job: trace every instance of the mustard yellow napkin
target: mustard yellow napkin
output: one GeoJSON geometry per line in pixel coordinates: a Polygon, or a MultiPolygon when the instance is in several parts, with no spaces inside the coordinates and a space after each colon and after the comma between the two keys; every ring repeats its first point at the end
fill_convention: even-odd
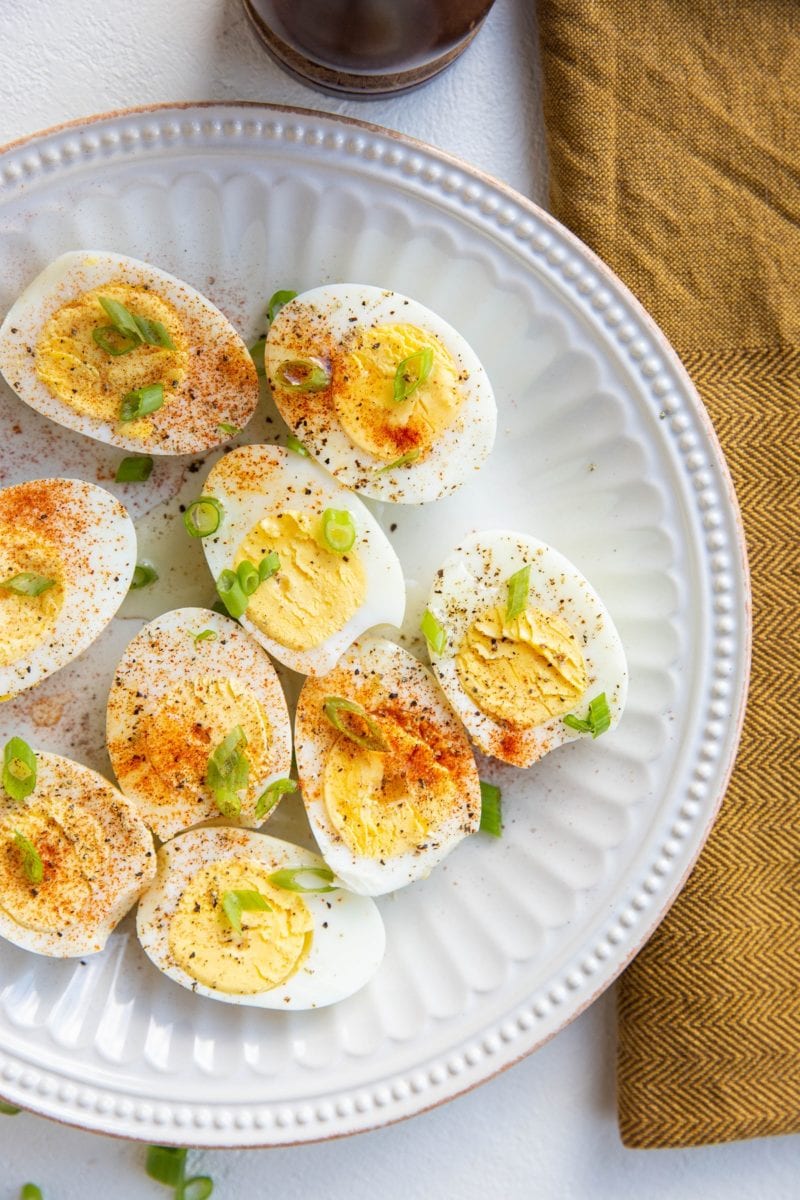
{"type": "Polygon", "coordinates": [[[716,826],[691,878],[659,930],[622,978],[619,994],[619,1122],[624,1143],[634,1148],[691,1145],[800,1130],[800,675],[800,163],[800,5],[792,0],[538,0],[554,211],[621,276],[660,324],[684,360],[721,438],[743,509],[753,580],[755,643],[749,708],[738,762],[716,826]]]}

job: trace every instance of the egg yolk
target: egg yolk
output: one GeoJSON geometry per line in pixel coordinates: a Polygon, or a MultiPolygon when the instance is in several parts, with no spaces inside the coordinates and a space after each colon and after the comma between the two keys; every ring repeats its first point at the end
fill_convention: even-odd
{"type": "Polygon", "coordinates": [[[210,756],[234,727],[241,726],[247,740],[245,751],[252,781],[269,775],[269,757],[272,738],[271,727],[263,707],[251,690],[232,677],[208,677],[183,679],[154,703],[152,709],[140,723],[129,747],[128,764],[118,766],[118,775],[124,776],[126,789],[133,786],[155,804],[170,808],[178,797],[194,797],[198,806],[197,820],[205,817],[208,797],[205,781],[210,756]]]}
{"type": "Polygon", "coordinates": [[[280,564],[277,574],[260,585],[248,601],[247,616],[264,634],[289,649],[300,651],[312,649],[343,628],[363,604],[366,597],[366,571],[356,550],[339,555],[322,544],[321,519],[309,513],[287,511],[262,519],[245,537],[236,556],[235,566],[246,560],[257,566],[269,552],[277,552],[280,564]]]}
{"type": "Polygon", "coordinates": [[[530,607],[514,618],[507,620],[504,607],[498,606],[487,610],[472,623],[456,655],[456,668],[461,685],[481,711],[494,719],[522,729],[527,729],[570,711],[589,685],[583,653],[571,628],[559,615],[530,607]]]}
{"type": "Polygon", "coordinates": [[[232,994],[246,995],[266,991],[284,983],[296,973],[310,951],[314,926],[312,914],[301,896],[274,886],[269,882],[267,870],[260,863],[239,859],[209,863],[193,875],[182,894],[170,923],[168,939],[170,951],[176,965],[204,986],[232,994]],[[223,909],[223,897],[227,891],[256,891],[268,902],[269,910],[246,910],[241,913],[241,933],[234,929],[223,909]]]}
{"type": "MultiPolygon", "coordinates": [[[[388,463],[412,451],[425,452],[453,422],[464,399],[459,371],[447,349],[436,336],[410,324],[396,324],[354,330],[341,350],[335,354],[332,371],[334,403],[341,426],[356,445],[388,463]],[[403,401],[395,401],[395,378],[399,367],[407,359],[427,349],[433,353],[430,374],[403,401]]],[[[410,383],[418,376],[412,364],[406,373],[410,383]]]]}
{"type": "Polygon", "coordinates": [[[8,666],[27,657],[45,640],[55,624],[63,603],[64,595],[61,579],[61,565],[58,551],[28,529],[22,534],[4,523],[0,527],[0,667],[8,666]],[[54,585],[37,596],[22,594],[1,585],[23,573],[31,573],[54,581],[54,585]]]}
{"type": "MultiPolygon", "coordinates": [[[[128,393],[159,382],[164,386],[165,406],[169,401],[169,393],[180,385],[187,375],[188,353],[182,319],[177,310],[168,300],[147,288],[114,281],[82,294],[58,308],[44,325],[35,348],[36,374],[54,396],[82,415],[113,423],[119,421],[122,399],[128,393]],[[95,342],[92,331],[109,325],[109,319],[98,300],[99,296],[116,300],[135,315],[161,322],[167,328],[176,350],[145,344],[138,345],[127,353],[112,355],[95,342]]],[[[128,434],[145,436],[153,424],[146,417],[126,424],[128,434]]]]}
{"type": "Polygon", "coordinates": [[[94,882],[107,874],[109,862],[105,833],[101,825],[89,812],[67,801],[51,798],[19,806],[0,826],[0,908],[17,924],[33,931],[52,933],[72,927],[95,927],[98,915],[93,899],[94,882]],[[24,872],[22,854],[13,836],[17,831],[32,843],[42,861],[44,874],[41,883],[33,885],[24,872]]]}
{"type": "Polygon", "coordinates": [[[398,711],[374,714],[388,747],[386,753],[364,749],[343,734],[338,738],[327,755],[324,768],[323,791],[326,809],[337,834],[354,855],[378,859],[394,857],[420,849],[461,806],[458,780],[452,769],[457,761],[448,748],[446,736],[429,721],[398,711]]]}

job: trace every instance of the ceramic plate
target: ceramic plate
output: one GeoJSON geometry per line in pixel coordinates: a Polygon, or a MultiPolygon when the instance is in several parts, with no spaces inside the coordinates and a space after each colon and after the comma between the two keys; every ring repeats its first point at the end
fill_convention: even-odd
{"type": "MultiPolygon", "coordinates": [[[[347,1002],[313,1013],[272,1013],[214,1003],[181,990],[151,967],[126,920],[100,956],[59,962],[0,945],[0,1094],[26,1107],[89,1128],[161,1142],[246,1146],[298,1142],[361,1130],[418,1112],[472,1087],[544,1042],[604,989],[652,931],[685,877],[711,824],[731,767],[741,720],[748,664],[747,582],[741,529],[725,465],[698,398],[665,340],[624,288],[590,252],[534,205],[456,160],[388,132],[316,113],[256,106],[213,105],[138,110],[58,129],[12,146],[0,156],[0,312],[47,262],[70,248],[100,248],[140,257],[190,282],[223,309],[247,339],[254,338],[271,292],[345,280],[385,286],[418,297],[464,334],[487,367],[500,404],[497,445],[485,468],[457,495],[419,508],[371,504],[401,556],[408,583],[407,643],[413,647],[424,598],[438,564],[469,530],[482,527],[529,531],[572,558],[607,602],[627,648],[631,677],[629,705],[617,732],[565,747],[528,772],[486,763],[481,770],[504,789],[505,836],[468,838],[429,879],[379,901],[389,938],[385,962],[370,986],[347,1002]]],[[[160,568],[160,583],[131,597],[104,636],[72,665],[0,709],[0,742],[15,733],[107,772],[102,716],[114,663],[144,618],[176,605],[209,602],[213,592],[200,549],[171,517],[186,496],[195,496],[212,459],[159,461],[148,485],[113,484],[120,453],[51,424],[0,390],[0,477],[4,485],[50,473],[96,480],[120,496],[138,522],[140,553],[160,568]]],[[[275,440],[284,428],[266,401],[246,440],[275,440]]],[[[268,832],[308,838],[300,811],[286,803],[268,832]]]]}

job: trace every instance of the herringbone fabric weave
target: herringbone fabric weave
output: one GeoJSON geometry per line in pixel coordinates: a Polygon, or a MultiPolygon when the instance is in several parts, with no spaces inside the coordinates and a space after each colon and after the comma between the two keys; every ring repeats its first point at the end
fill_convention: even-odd
{"type": "Polygon", "coordinates": [[[538,0],[554,211],[604,258],[652,312],[679,352],[711,415],[731,468],[743,511],[753,580],[754,658],[748,715],[734,775],[717,822],[694,872],[663,924],[623,977],[619,989],[619,1120],[624,1143],[638,1147],[689,1145],[800,1130],[800,790],[798,783],[800,688],[800,22],[800,5],[783,0],[538,0]]]}

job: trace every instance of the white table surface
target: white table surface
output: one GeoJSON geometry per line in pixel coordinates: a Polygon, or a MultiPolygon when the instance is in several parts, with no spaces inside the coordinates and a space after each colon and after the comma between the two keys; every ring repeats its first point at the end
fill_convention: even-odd
{"type": "MultiPolygon", "coordinates": [[[[219,1200],[261,1199],[408,1200],[433,1196],[463,1200],[663,1200],[796,1200],[800,1195],[800,1138],[792,1137],[682,1151],[631,1152],[622,1147],[615,1122],[615,1027],[613,989],[541,1051],[464,1098],[407,1122],[355,1138],[299,1148],[193,1153],[191,1167],[213,1175],[219,1200]]],[[[235,0],[0,0],[0,144],[61,121],[119,107],[172,100],[245,99],[294,104],[359,117],[417,136],[466,159],[544,204],[546,193],[546,166],[533,0],[498,0],[479,38],[451,70],[416,93],[387,100],[351,101],[324,96],[285,76],[262,49],[235,0]]],[[[0,1200],[17,1200],[21,1183],[32,1179],[44,1189],[45,1200],[77,1200],[96,1196],[127,1200],[154,1200],[171,1194],[144,1176],[144,1147],[73,1130],[24,1114],[0,1120],[0,1200]]]]}

